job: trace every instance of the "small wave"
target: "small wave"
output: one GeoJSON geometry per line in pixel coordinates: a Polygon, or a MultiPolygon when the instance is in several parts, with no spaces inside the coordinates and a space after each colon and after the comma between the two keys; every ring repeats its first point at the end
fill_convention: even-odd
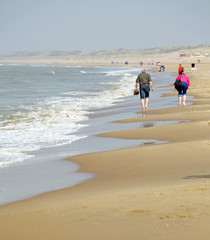
{"type": "Polygon", "coordinates": [[[0,158],[5,160],[1,161],[0,165],[4,166],[25,160],[34,156],[30,154],[27,153],[42,148],[61,145],[70,143],[81,138],[81,136],[74,135],[79,129],[88,125],[79,122],[86,120],[86,110],[76,105],[76,99],[74,105],[71,104],[71,98],[48,98],[39,103],[36,107],[25,107],[24,111],[2,116],[3,121],[0,122],[0,133],[1,145],[0,158]]]}
{"type": "Polygon", "coordinates": [[[119,83],[115,82],[100,82],[99,85],[117,85],[119,83]]]}
{"type": "Polygon", "coordinates": [[[132,74],[133,73],[138,71],[139,72],[142,70],[138,68],[122,68],[124,69],[110,71],[104,72],[106,75],[107,76],[131,76],[132,74]]]}

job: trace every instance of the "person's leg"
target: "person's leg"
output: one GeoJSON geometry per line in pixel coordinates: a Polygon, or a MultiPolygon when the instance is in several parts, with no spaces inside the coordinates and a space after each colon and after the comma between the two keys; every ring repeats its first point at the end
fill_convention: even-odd
{"type": "Polygon", "coordinates": [[[182,98],[182,96],[180,95],[178,95],[178,105],[181,106],[182,98]]]}
{"type": "Polygon", "coordinates": [[[141,84],[140,87],[140,96],[142,108],[142,110],[145,110],[145,93],[144,84],[141,84]]]}
{"type": "Polygon", "coordinates": [[[145,110],[145,101],[143,97],[141,100],[142,109],[145,110]]]}
{"type": "Polygon", "coordinates": [[[183,90],[182,88],[183,87],[179,88],[178,93],[178,106],[181,106],[182,101],[182,97],[183,93],[182,94],[183,90]]]}
{"type": "Polygon", "coordinates": [[[145,87],[145,109],[148,109],[149,98],[150,86],[147,84],[145,87]]]}
{"type": "Polygon", "coordinates": [[[186,95],[188,87],[187,83],[183,82],[182,85],[183,83],[183,106],[186,106],[186,95]]]}
{"type": "Polygon", "coordinates": [[[145,109],[148,109],[149,98],[147,97],[145,100],[145,109]]]}
{"type": "Polygon", "coordinates": [[[183,106],[186,106],[186,94],[184,94],[183,97],[183,106]]]}

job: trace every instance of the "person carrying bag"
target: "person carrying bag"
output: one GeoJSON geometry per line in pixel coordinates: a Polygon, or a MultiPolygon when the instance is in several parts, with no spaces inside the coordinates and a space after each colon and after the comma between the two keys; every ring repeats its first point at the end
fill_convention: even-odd
{"type": "Polygon", "coordinates": [[[178,91],[178,103],[180,107],[181,105],[182,103],[184,107],[185,105],[186,107],[186,96],[189,85],[190,87],[190,82],[188,77],[182,72],[182,73],[178,75],[174,84],[175,89],[178,91]]]}

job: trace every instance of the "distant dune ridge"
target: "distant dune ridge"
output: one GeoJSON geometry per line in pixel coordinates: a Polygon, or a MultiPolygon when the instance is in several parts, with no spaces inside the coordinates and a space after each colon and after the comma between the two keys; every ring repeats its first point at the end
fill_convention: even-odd
{"type": "Polygon", "coordinates": [[[108,50],[104,50],[87,52],[83,52],[79,50],[69,51],[58,51],[54,50],[38,51],[34,51],[30,52],[28,51],[14,52],[0,53],[0,63],[36,63],[59,64],[84,63],[120,63],[124,63],[124,61],[133,62],[156,60],[163,59],[168,61],[177,59],[180,59],[180,54],[185,54],[189,57],[204,57],[210,56],[210,44],[201,44],[196,46],[181,46],[165,47],[161,47],[138,49],[127,49],[123,48],[108,50]]]}

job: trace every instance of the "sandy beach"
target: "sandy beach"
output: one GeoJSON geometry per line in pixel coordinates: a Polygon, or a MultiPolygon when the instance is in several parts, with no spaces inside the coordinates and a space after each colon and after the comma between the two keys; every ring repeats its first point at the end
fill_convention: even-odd
{"type": "MultiPolygon", "coordinates": [[[[120,239],[175,240],[179,239],[202,240],[208,240],[210,233],[209,225],[210,219],[210,81],[210,63],[204,61],[197,65],[197,70],[192,72],[189,64],[184,64],[185,72],[189,77],[191,84],[187,94],[195,97],[191,101],[192,105],[170,108],[150,110],[146,111],[143,117],[139,111],[139,118],[119,119],[117,123],[164,121],[178,120],[178,124],[109,132],[111,133],[100,134],[101,137],[112,138],[137,139],[155,139],[166,142],[162,144],[148,145],[127,149],[81,155],[68,159],[81,165],[80,171],[96,174],[95,178],[73,187],[40,195],[34,198],[17,202],[0,207],[0,217],[1,223],[0,240],[32,240],[61,239],[90,240],[120,239]]],[[[164,63],[167,71],[172,71],[176,77],[179,62],[175,63],[164,63]]],[[[167,102],[167,96],[174,96],[177,100],[177,91],[163,95],[167,102]]]]}

